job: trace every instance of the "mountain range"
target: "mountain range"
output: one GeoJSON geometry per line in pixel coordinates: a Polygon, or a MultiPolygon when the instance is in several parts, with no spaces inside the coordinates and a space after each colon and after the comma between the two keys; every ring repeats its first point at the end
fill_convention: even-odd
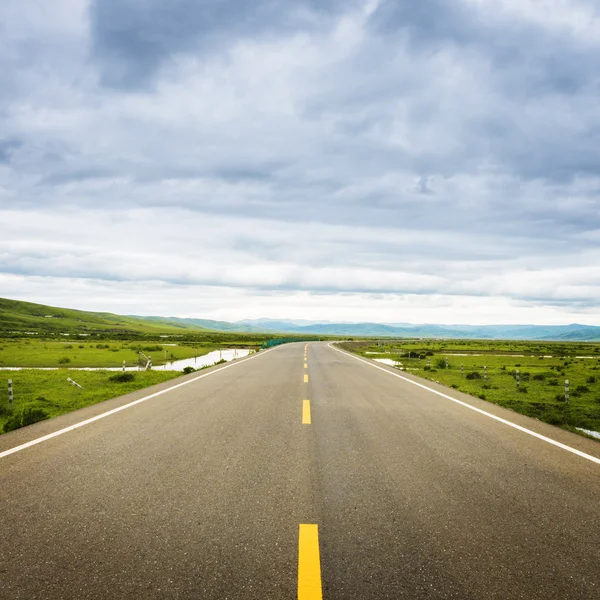
{"type": "MultiPolygon", "coordinates": [[[[393,324],[366,322],[361,323],[341,322],[326,322],[280,319],[258,319],[229,322],[200,319],[169,317],[169,323],[179,323],[183,326],[195,325],[207,329],[234,332],[259,333],[287,333],[301,335],[313,335],[355,337],[359,336],[372,337],[399,337],[473,339],[499,339],[561,341],[600,341],[600,326],[593,326],[576,324],[552,326],[548,325],[449,325],[398,323],[393,324]]],[[[160,317],[137,317],[148,319],[163,319],[160,317]]]]}
{"type": "Polygon", "coordinates": [[[575,324],[554,326],[544,325],[450,325],[364,322],[360,323],[304,320],[300,319],[249,319],[233,322],[194,318],[123,315],[75,310],[0,298],[0,331],[16,333],[21,332],[58,333],[67,331],[80,332],[94,331],[153,334],[164,333],[186,333],[203,332],[212,334],[216,332],[264,334],[292,334],[306,336],[371,337],[475,339],[500,339],[558,341],[600,341],[600,326],[575,324]]]}

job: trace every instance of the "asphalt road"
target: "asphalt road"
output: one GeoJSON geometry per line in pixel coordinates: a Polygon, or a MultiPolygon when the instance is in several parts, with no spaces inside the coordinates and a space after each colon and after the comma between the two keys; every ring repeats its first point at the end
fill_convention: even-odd
{"type": "MultiPolygon", "coordinates": [[[[392,369],[379,369],[322,344],[310,343],[304,361],[305,344],[289,344],[245,360],[185,378],[0,436],[0,597],[4,599],[122,599],[126,598],[271,599],[332,599],[376,600],[405,598],[512,599],[600,599],[600,465],[392,375],[392,369]],[[9,454],[9,449],[149,395],[156,390],[161,394],[78,428],[9,454]]],[[[430,383],[426,385],[592,456],[600,457],[599,444],[430,383]]]]}

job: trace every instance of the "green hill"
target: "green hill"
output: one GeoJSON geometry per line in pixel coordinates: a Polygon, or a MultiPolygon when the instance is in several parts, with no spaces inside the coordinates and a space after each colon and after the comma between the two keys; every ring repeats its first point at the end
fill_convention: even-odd
{"type": "Polygon", "coordinates": [[[54,334],[65,333],[112,333],[156,334],[161,333],[167,334],[208,331],[207,329],[196,324],[188,323],[172,319],[155,319],[149,320],[133,317],[116,315],[109,313],[100,313],[61,308],[21,301],[0,298],[0,334],[23,334],[27,332],[54,334]]]}

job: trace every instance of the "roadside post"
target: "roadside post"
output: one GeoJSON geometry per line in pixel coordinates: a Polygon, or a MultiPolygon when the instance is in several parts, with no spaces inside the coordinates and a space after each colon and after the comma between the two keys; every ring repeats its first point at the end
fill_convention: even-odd
{"type": "Polygon", "coordinates": [[[464,379],[464,365],[465,364],[461,363],[461,375],[464,379]]]}
{"type": "Polygon", "coordinates": [[[448,369],[448,358],[446,355],[445,360],[445,368],[448,369]]]}
{"type": "Polygon", "coordinates": [[[430,369],[431,365],[431,357],[428,357],[428,365],[427,365],[430,369]]]}
{"type": "Polygon", "coordinates": [[[484,380],[487,380],[487,368],[488,367],[484,366],[484,380]]]}
{"type": "Polygon", "coordinates": [[[519,388],[519,372],[518,368],[515,372],[516,383],[517,391],[519,388]]]}
{"type": "Polygon", "coordinates": [[[81,389],[83,389],[82,386],[70,378],[67,378],[67,381],[73,385],[81,389]]]}
{"type": "Polygon", "coordinates": [[[125,372],[126,368],[126,362],[124,359],[122,366],[122,371],[125,372]]]}
{"type": "Polygon", "coordinates": [[[569,401],[569,381],[567,378],[565,381],[565,402],[568,403],[569,401]]]}
{"type": "Polygon", "coordinates": [[[12,381],[10,378],[8,381],[8,392],[9,404],[12,404],[13,402],[13,392],[12,381]]]}

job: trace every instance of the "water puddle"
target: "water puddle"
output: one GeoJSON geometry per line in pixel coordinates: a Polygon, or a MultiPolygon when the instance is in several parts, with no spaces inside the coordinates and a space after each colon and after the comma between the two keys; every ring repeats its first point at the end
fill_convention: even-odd
{"type": "Polygon", "coordinates": [[[577,427],[576,429],[599,440],[600,440],[600,432],[592,431],[594,430],[589,430],[582,428],[577,427]]]}
{"type": "Polygon", "coordinates": [[[213,365],[221,360],[229,361],[247,356],[251,351],[248,349],[225,349],[211,352],[202,356],[170,362],[168,362],[164,365],[160,365],[152,368],[157,370],[180,371],[189,366],[196,369],[213,365]]]}
{"type": "Polygon", "coordinates": [[[401,365],[402,363],[395,361],[391,359],[381,358],[375,358],[374,361],[390,366],[392,366],[401,365]]]}

